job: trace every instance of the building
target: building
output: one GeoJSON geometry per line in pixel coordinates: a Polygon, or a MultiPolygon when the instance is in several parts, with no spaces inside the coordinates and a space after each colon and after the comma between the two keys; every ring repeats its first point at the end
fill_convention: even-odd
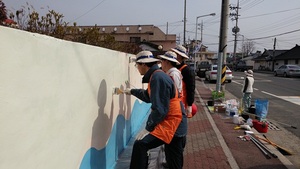
{"type": "Polygon", "coordinates": [[[141,44],[140,47],[145,50],[151,50],[149,51],[158,50],[157,48],[160,44],[163,48],[162,50],[167,50],[171,48],[176,46],[176,34],[166,34],[159,28],[153,25],[119,25],[101,26],[95,25],[97,26],[79,26],[80,30],[81,31],[85,31],[86,29],[95,28],[95,27],[99,28],[99,32],[102,34],[109,34],[113,36],[115,41],[121,42],[136,43],[141,44]]]}
{"type": "Polygon", "coordinates": [[[253,59],[254,63],[254,70],[269,70],[269,71],[273,70],[273,63],[274,59],[272,58],[276,58],[279,55],[287,51],[288,50],[278,50],[268,49],[270,50],[265,49],[263,53],[259,56],[253,59]]]}
{"type": "Polygon", "coordinates": [[[287,64],[289,64],[300,65],[300,46],[296,44],[293,48],[285,52],[280,54],[274,58],[275,65],[275,69],[282,65],[287,64]]]}

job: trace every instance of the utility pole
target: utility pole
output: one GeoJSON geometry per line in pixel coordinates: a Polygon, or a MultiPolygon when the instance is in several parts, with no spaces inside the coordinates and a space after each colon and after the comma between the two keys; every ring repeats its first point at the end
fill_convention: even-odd
{"type": "Polygon", "coordinates": [[[222,64],[226,63],[227,47],[227,37],[228,21],[229,13],[228,15],[229,7],[229,0],[222,0],[221,13],[221,18],[220,31],[219,42],[218,59],[217,82],[216,87],[216,91],[221,91],[221,74],[222,64]]]}
{"type": "Polygon", "coordinates": [[[186,0],[184,0],[184,30],[183,41],[183,45],[186,45],[186,0]]]}
{"type": "Polygon", "coordinates": [[[202,44],[203,40],[203,19],[201,22],[201,38],[200,39],[202,44]]]}
{"type": "Polygon", "coordinates": [[[240,30],[238,26],[239,10],[240,9],[239,4],[239,0],[237,1],[237,5],[238,6],[234,7],[230,5],[230,7],[229,7],[231,10],[235,10],[235,13],[230,13],[230,16],[234,18],[231,19],[236,21],[236,25],[235,26],[232,30],[232,32],[235,34],[233,34],[235,38],[234,39],[234,61],[236,65],[236,53],[237,43],[237,39],[238,33],[240,30]]]}
{"type": "Polygon", "coordinates": [[[272,71],[274,71],[275,62],[274,58],[275,59],[276,43],[276,37],[274,40],[273,52],[272,61],[272,71]]]}

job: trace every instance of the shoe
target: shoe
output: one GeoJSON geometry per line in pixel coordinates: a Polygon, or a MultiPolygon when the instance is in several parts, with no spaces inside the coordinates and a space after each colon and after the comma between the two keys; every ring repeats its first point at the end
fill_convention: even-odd
{"type": "Polygon", "coordinates": [[[167,162],[163,162],[162,165],[164,168],[169,168],[168,163],[167,162]]]}

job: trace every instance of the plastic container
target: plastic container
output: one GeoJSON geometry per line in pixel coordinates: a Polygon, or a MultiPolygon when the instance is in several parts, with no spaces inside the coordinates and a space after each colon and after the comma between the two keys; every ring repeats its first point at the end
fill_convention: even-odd
{"type": "Polygon", "coordinates": [[[230,116],[233,117],[234,115],[238,115],[238,111],[237,107],[235,107],[231,109],[230,112],[230,116]]]}
{"type": "Polygon", "coordinates": [[[207,101],[207,105],[210,106],[214,106],[214,101],[207,101]]]}
{"type": "Polygon", "coordinates": [[[239,117],[239,115],[234,115],[233,118],[233,123],[236,124],[240,124],[239,117]]]}
{"type": "Polygon", "coordinates": [[[257,121],[259,120],[252,120],[253,126],[258,132],[263,133],[267,133],[268,129],[268,123],[257,121]]]}

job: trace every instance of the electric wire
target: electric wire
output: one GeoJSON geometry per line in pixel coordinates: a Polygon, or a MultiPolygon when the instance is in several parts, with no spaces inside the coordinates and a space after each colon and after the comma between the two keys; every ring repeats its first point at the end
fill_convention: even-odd
{"type": "Polygon", "coordinates": [[[86,15],[95,9],[99,6],[105,1],[107,0],[103,0],[100,2],[95,6],[90,9],[86,12],[72,20],[69,22],[73,22],[86,15]]]}

